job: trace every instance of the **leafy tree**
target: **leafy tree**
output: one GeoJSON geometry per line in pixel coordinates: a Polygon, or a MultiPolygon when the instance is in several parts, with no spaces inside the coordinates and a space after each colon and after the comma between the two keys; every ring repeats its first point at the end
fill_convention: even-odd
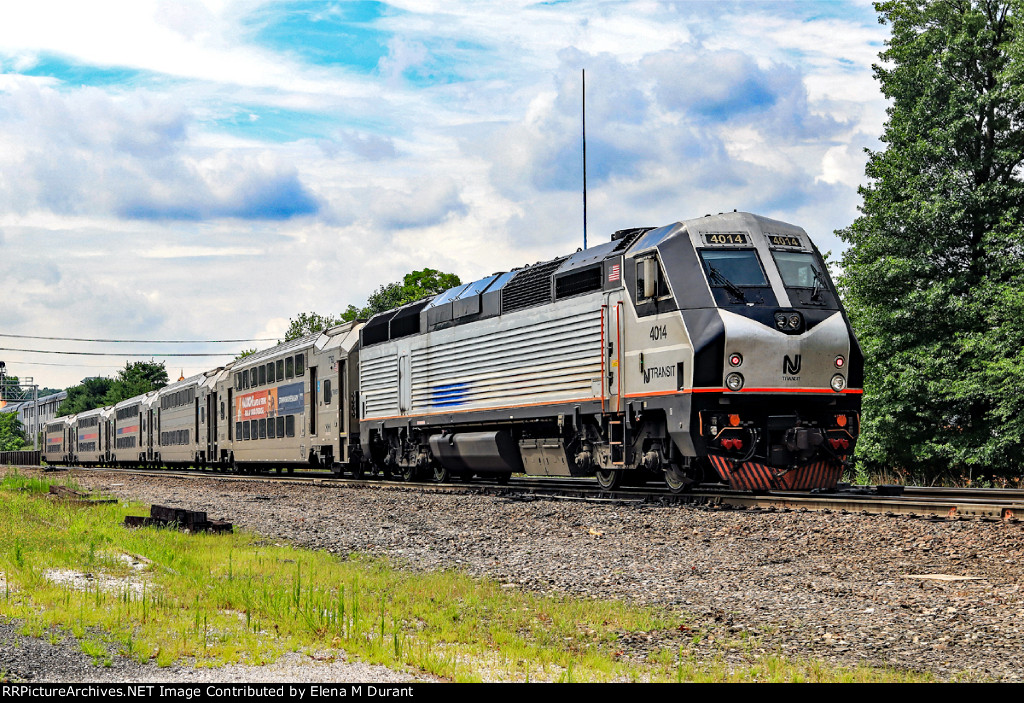
{"type": "MultiPolygon", "coordinates": [[[[403,281],[383,285],[368,298],[367,305],[360,310],[358,317],[365,318],[444,291],[450,288],[461,284],[460,278],[454,274],[445,273],[429,268],[418,271],[413,271],[404,276],[403,281]]],[[[348,313],[354,306],[349,306],[348,313]]]]}
{"type": "Polygon", "coordinates": [[[334,318],[329,316],[323,316],[314,312],[309,313],[301,313],[295,318],[289,318],[290,325],[285,334],[285,342],[294,339],[316,332],[319,332],[341,323],[343,320],[334,318]]]}
{"type": "Polygon", "coordinates": [[[1021,29],[1021,0],[892,0],[875,4],[882,22],[890,24],[893,34],[873,71],[890,103],[883,139],[886,149],[869,153],[860,218],[838,234],[851,245],[842,258],[841,288],[866,357],[863,435],[857,453],[870,466],[886,465],[918,472],[926,480],[946,471],[959,475],[1020,474],[1024,449],[1024,187],[1024,38],[1021,29]]]}
{"type": "Polygon", "coordinates": [[[17,417],[17,413],[9,412],[5,413],[0,413],[0,451],[15,451],[20,449],[26,445],[27,439],[21,423],[17,417]]]}
{"type": "Polygon", "coordinates": [[[251,348],[249,349],[244,349],[236,356],[234,360],[236,361],[244,358],[250,356],[258,351],[256,348],[251,348]]]}
{"type": "Polygon", "coordinates": [[[168,376],[164,363],[140,361],[138,362],[127,362],[125,368],[119,371],[113,385],[104,398],[104,405],[113,405],[123,400],[161,388],[168,384],[168,376]]]}
{"type": "Polygon", "coordinates": [[[73,414],[100,407],[110,406],[127,399],[150,392],[167,385],[168,378],[164,362],[139,361],[126,363],[125,368],[120,370],[115,379],[99,378],[86,378],[81,385],[68,388],[68,396],[57,409],[57,416],[73,414]]]}
{"type": "Polygon", "coordinates": [[[338,324],[358,319],[366,319],[374,315],[441,292],[462,283],[457,275],[427,268],[406,274],[401,282],[395,282],[380,286],[369,298],[365,307],[359,308],[350,304],[338,318],[311,313],[302,313],[296,318],[290,319],[290,326],[285,335],[285,340],[291,340],[314,332],[318,332],[338,324]]]}
{"type": "Polygon", "coordinates": [[[56,412],[57,416],[62,416],[74,414],[106,405],[104,399],[114,385],[113,379],[93,377],[82,380],[82,384],[68,388],[68,397],[59,406],[56,412]]]}

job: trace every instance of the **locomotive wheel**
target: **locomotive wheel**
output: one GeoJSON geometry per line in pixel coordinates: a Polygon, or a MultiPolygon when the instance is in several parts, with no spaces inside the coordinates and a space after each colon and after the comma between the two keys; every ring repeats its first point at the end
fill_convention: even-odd
{"type": "Polygon", "coordinates": [[[671,465],[664,470],[664,480],[671,493],[678,494],[685,492],[693,485],[694,481],[688,477],[682,467],[671,465]]]}
{"type": "Polygon", "coordinates": [[[602,490],[609,491],[616,489],[620,484],[622,480],[622,476],[623,472],[619,470],[612,470],[598,469],[595,473],[598,485],[602,490]]]}
{"type": "Polygon", "coordinates": [[[451,481],[451,472],[444,465],[439,462],[435,462],[433,469],[433,477],[436,482],[441,483],[445,483],[451,481]]]}
{"type": "Polygon", "coordinates": [[[417,478],[417,467],[413,465],[409,465],[400,468],[401,476],[402,480],[409,482],[415,481],[417,478]]]}

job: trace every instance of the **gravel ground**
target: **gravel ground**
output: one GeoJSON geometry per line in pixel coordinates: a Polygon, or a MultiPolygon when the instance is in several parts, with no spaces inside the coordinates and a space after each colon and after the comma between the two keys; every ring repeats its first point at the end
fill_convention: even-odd
{"type": "Polygon", "coordinates": [[[113,656],[107,664],[97,666],[90,657],[84,654],[73,637],[67,636],[55,642],[21,635],[12,623],[0,620],[0,680],[36,683],[63,683],[78,682],[101,683],[266,683],[285,682],[308,683],[322,682],[355,683],[361,682],[404,683],[423,680],[379,666],[347,661],[342,654],[314,658],[306,654],[288,653],[272,666],[251,666],[231,665],[219,668],[198,668],[182,664],[161,669],[153,664],[141,664],[121,656],[113,656]]]}
{"type": "MultiPolygon", "coordinates": [[[[556,592],[663,606],[692,616],[691,632],[703,635],[696,654],[742,658],[729,644],[747,632],[754,642],[752,653],[777,653],[850,665],[861,663],[933,673],[938,679],[1024,680],[1024,558],[1024,523],[948,521],[854,514],[736,510],[544,501],[527,502],[493,497],[344,486],[302,486],[260,481],[217,481],[74,472],[79,484],[121,497],[196,510],[266,536],[336,553],[365,552],[388,555],[420,569],[459,568],[531,591],[556,592]]],[[[621,643],[628,654],[639,656],[650,647],[677,644],[678,633],[656,633],[621,643]]],[[[47,657],[30,658],[36,677],[52,678],[47,657]]],[[[9,636],[0,627],[0,661],[7,661],[9,636]]],[[[364,670],[350,680],[386,680],[364,670]]],[[[133,672],[125,672],[117,680],[142,680],[133,672]]],[[[222,668],[214,676],[231,675],[222,668]]]]}

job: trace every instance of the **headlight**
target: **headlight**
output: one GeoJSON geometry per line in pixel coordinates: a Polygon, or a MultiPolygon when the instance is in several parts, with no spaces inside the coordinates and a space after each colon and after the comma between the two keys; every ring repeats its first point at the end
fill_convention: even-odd
{"type": "Polygon", "coordinates": [[[782,330],[786,329],[787,323],[787,316],[782,313],[777,313],[775,316],[775,322],[777,329],[782,330]]]}
{"type": "Polygon", "coordinates": [[[834,391],[840,392],[846,388],[846,380],[843,375],[839,374],[835,374],[831,380],[831,386],[834,391]]]}
{"type": "Polygon", "coordinates": [[[726,386],[732,391],[739,391],[743,386],[744,380],[742,375],[734,372],[729,374],[726,378],[726,386]]]}
{"type": "Polygon", "coordinates": [[[794,314],[789,315],[788,324],[791,329],[799,329],[801,322],[801,318],[799,314],[794,313],[794,314]]]}

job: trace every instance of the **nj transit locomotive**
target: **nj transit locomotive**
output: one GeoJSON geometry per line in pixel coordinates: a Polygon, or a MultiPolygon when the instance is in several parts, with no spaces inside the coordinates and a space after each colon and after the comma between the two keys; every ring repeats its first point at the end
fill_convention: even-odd
{"type": "Polygon", "coordinates": [[[661,477],[676,492],[695,482],[722,482],[748,490],[831,488],[838,482],[858,437],[863,358],[821,256],[802,228],[746,213],[727,213],[662,226],[619,231],[606,244],[506,273],[497,273],[409,305],[280,345],[117,406],[78,417],[101,425],[96,446],[85,450],[78,418],[63,418],[47,426],[47,460],[137,464],[198,464],[239,471],[317,465],[361,475],[368,471],[439,480],[476,475],[504,480],[515,472],[554,476],[594,476],[606,490],[625,480],[661,477]]]}

